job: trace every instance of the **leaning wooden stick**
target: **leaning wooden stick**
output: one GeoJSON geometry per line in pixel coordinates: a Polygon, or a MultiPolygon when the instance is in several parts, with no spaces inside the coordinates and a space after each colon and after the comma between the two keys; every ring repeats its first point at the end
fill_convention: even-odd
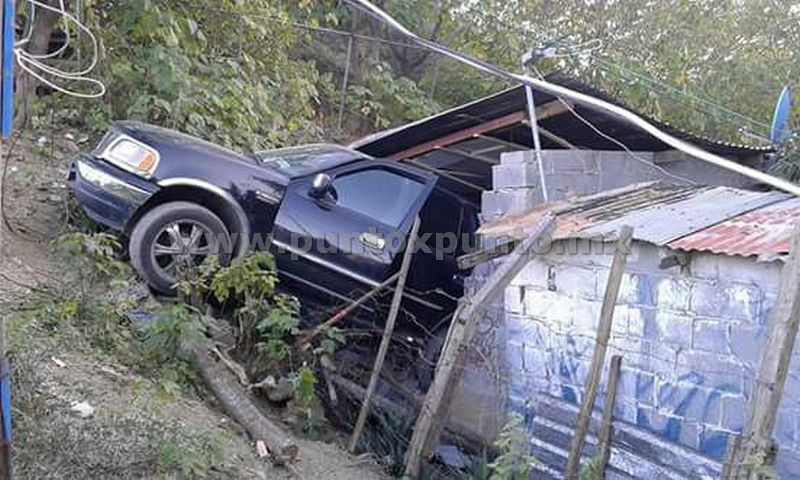
{"type": "Polygon", "coordinates": [[[406,455],[405,475],[412,478],[419,477],[422,461],[429,458],[447,421],[454,393],[463,372],[463,366],[468,346],[473,338],[479,320],[492,301],[502,293],[513,278],[527,265],[531,254],[535,253],[534,247],[539,245],[549,237],[555,227],[555,217],[550,212],[539,221],[531,235],[522,241],[508,257],[504,258],[484,284],[474,295],[465,298],[456,312],[448,332],[447,339],[438,360],[434,379],[426,394],[424,402],[417,419],[406,455]]]}
{"type": "Polygon", "coordinates": [[[413,225],[402,260],[400,271],[380,345],[366,393],[349,445],[348,449],[352,454],[356,448],[367,419],[373,397],[393,332],[403,294],[405,284],[421,222],[418,216],[413,225]]]}
{"type": "Polygon", "coordinates": [[[609,460],[611,449],[611,439],[613,428],[612,424],[614,407],[616,399],[617,386],[621,365],[622,357],[619,355],[614,355],[611,360],[610,365],[607,388],[600,434],[598,440],[599,454],[598,452],[599,464],[598,466],[601,479],[605,478],[605,470],[609,460]]]}
{"type": "Polygon", "coordinates": [[[625,270],[626,263],[631,244],[633,231],[631,227],[625,226],[620,230],[615,253],[610,270],[601,310],[599,327],[595,343],[595,348],[587,381],[586,391],[582,401],[574,436],[572,440],[567,464],[564,474],[565,480],[573,480],[578,478],[581,456],[602,372],[606,352],[611,332],[613,317],[620,286],[625,270]]]}
{"type": "Polygon", "coordinates": [[[347,315],[384,289],[387,288],[399,278],[399,272],[392,275],[379,285],[374,288],[357,299],[351,302],[327,320],[317,326],[307,334],[303,336],[296,342],[295,347],[300,348],[307,344],[316,337],[323,332],[324,329],[332,326],[341,322],[347,315]]]}

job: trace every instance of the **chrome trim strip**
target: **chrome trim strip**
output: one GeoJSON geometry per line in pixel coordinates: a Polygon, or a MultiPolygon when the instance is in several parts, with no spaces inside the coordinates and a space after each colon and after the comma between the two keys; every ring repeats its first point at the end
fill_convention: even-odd
{"type": "Polygon", "coordinates": [[[95,186],[121,199],[129,202],[137,206],[143,204],[152,194],[147,191],[123,181],[103,171],[94,167],[83,161],[77,160],[76,162],[78,173],[82,179],[95,186]]]}
{"type": "MultiPolygon", "coordinates": [[[[291,253],[324,267],[332,270],[366,284],[373,288],[377,287],[381,284],[372,280],[357,273],[330,262],[291,246],[283,242],[273,239],[272,244],[279,248],[282,248],[291,253]]],[[[413,300],[430,308],[438,310],[444,310],[441,306],[427,301],[405,291],[404,290],[403,295],[413,300]]]]}
{"type": "Polygon", "coordinates": [[[204,189],[224,199],[234,210],[242,227],[239,237],[241,241],[236,253],[237,257],[244,255],[248,250],[250,246],[250,239],[251,235],[249,222],[246,214],[241,206],[231,194],[220,187],[204,181],[186,177],[174,177],[158,181],[158,185],[162,187],[179,186],[190,186],[204,189]]]}
{"type": "Polygon", "coordinates": [[[102,149],[102,151],[95,155],[113,165],[147,179],[151,178],[153,173],[157,170],[161,157],[159,151],[153,147],[126,134],[118,132],[106,147],[102,149]],[[150,172],[143,172],[128,164],[117,162],[112,159],[107,155],[120,141],[128,141],[137,145],[142,148],[151,152],[156,156],[155,164],[150,172]]]}

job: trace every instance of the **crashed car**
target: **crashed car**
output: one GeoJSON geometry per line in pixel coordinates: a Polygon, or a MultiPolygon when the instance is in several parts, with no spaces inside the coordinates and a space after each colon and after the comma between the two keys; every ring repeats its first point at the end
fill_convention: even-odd
{"type": "Polygon", "coordinates": [[[301,298],[352,300],[357,293],[373,289],[398,271],[405,243],[417,215],[421,220],[421,248],[416,249],[409,272],[402,306],[418,326],[429,332],[446,322],[463,292],[464,272],[459,272],[455,259],[465,252],[465,242],[479,227],[476,206],[444,188],[435,174],[406,164],[378,159],[338,145],[317,144],[244,155],[182,133],[143,123],[116,122],[93,151],[74,158],[69,180],[79,204],[93,220],[125,235],[131,261],[139,275],[155,290],[169,295],[175,282],[177,265],[201,263],[208,255],[218,254],[223,262],[254,249],[267,249],[274,254],[279,275],[301,298]]]}

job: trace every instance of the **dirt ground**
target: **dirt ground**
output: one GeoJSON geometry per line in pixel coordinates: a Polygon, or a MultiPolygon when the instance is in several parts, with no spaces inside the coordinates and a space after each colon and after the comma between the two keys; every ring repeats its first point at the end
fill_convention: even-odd
{"type": "MultiPolygon", "coordinates": [[[[20,478],[164,478],[189,477],[278,479],[283,478],[324,479],[377,479],[386,477],[370,457],[349,455],[337,445],[298,438],[301,459],[289,469],[272,467],[266,459],[258,458],[255,447],[238,425],[218,410],[204,390],[165,395],[153,386],[153,381],[134,372],[112,357],[48,335],[23,323],[16,325],[11,344],[15,384],[14,403],[16,476],[20,478]],[[222,446],[222,456],[211,471],[197,472],[191,466],[205,464],[205,455],[218,454],[204,448],[209,441],[222,446]],[[72,405],[86,401],[94,410],[86,419],[71,411],[72,405]]],[[[65,180],[71,155],[91,147],[77,132],[29,135],[16,145],[9,160],[5,186],[5,212],[14,230],[4,227],[0,235],[0,314],[5,318],[16,318],[48,297],[48,292],[63,288],[64,268],[51,255],[51,240],[65,230],[68,192],[65,180]]]]}

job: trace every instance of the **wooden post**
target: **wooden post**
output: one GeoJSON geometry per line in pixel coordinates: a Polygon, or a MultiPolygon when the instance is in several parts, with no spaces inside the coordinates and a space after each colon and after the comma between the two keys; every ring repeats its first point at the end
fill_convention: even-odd
{"type": "Polygon", "coordinates": [[[800,225],[796,225],[791,238],[790,255],[783,267],[778,295],[767,329],[767,340],[761,352],[759,370],[754,383],[752,395],[750,399],[747,420],[742,434],[740,447],[733,457],[730,478],[740,478],[743,460],[755,454],[762,453],[769,458],[773,449],[772,435],[779,405],[781,400],[800,321],[800,225]]]}
{"type": "Polygon", "coordinates": [[[397,282],[383,334],[366,393],[348,448],[351,453],[355,452],[359,440],[368,416],[372,400],[380,375],[384,361],[394,329],[397,316],[399,312],[405,284],[413,255],[421,221],[418,216],[414,223],[404,252],[397,282]]]}
{"type": "Polygon", "coordinates": [[[434,379],[427,393],[415,425],[412,437],[406,455],[405,475],[414,478],[418,477],[423,459],[428,459],[448,418],[452,395],[461,377],[466,352],[474,334],[479,319],[487,307],[506,287],[511,280],[522,270],[529,260],[529,256],[542,239],[548,238],[555,224],[555,217],[549,212],[540,221],[533,233],[521,242],[507,258],[496,269],[477,293],[470,298],[465,298],[457,310],[451,323],[443,350],[438,361],[434,379]]]}
{"type": "Polygon", "coordinates": [[[313,328],[310,332],[302,336],[295,344],[295,348],[306,348],[309,342],[324,331],[323,330],[339,323],[351,312],[384,289],[387,288],[397,280],[399,274],[393,274],[383,282],[357,299],[352,301],[327,320],[313,328]]]}
{"type": "Polygon", "coordinates": [[[574,434],[572,440],[567,464],[564,474],[566,480],[578,479],[581,455],[602,372],[606,352],[611,331],[614,311],[631,244],[633,231],[631,227],[625,225],[620,231],[614,256],[610,270],[601,310],[600,319],[591,366],[586,383],[586,392],[583,398],[574,434]]]}
{"type": "Polygon", "coordinates": [[[622,357],[619,355],[614,355],[611,360],[610,365],[609,374],[602,421],[600,433],[598,437],[598,454],[599,462],[598,466],[601,479],[605,478],[605,470],[610,456],[611,446],[611,439],[613,428],[612,424],[614,407],[616,398],[618,379],[620,372],[622,357]]]}

